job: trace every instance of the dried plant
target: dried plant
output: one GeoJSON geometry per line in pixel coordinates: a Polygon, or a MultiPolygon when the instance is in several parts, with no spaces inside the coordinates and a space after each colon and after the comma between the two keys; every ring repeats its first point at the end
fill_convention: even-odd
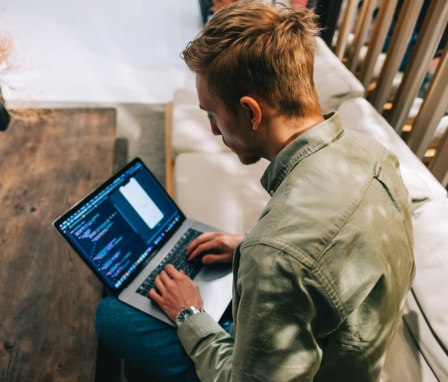
{"type": "Polygon", "coordinates": [[[3,34],[1,35],[0,36],[0,75],[11,68],[12,64],[10,59],[12,50],[12,41],[7,34],[3,34]]]}
{"type": "Polygon", "coordinates": [[[4,74],[10,66],[9,62],[10,52],[12,48],[11,44],[11,40],[5,35],[0,35],[0,101],[4,106],[4,100],[1,91],[1,80],[4,74]]]}
{"type": "Polygon", "coordinates": [[[1,88],[5,83],[4,79],[5,75],[15,69],[13,54],[14,47],[13,44],[12,39],[8,33],[0,34],[0,102],[8,111],[13,120],[14,119],[33,123],[42,118],[47,119],[49,114],[41,109],[32,109],[24,107],[20,107],[20,102],[16,102],[17,106],[13,109],[8,109],[1,90],[1,88]]]}

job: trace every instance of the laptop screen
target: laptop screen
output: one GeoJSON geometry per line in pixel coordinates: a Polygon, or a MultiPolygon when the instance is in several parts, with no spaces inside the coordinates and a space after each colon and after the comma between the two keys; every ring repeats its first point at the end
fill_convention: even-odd
{"type": "Polygon", "coordinates": [[[139,158],[135,158],[124,168],[54,222],[54,226],[69,242],[85,261],[107,285],[112,292],[119,293],[135,276],[141,268],[156,254],[158,250],[171,236],[185,219],[183,214],[159,183],[139,158]]]}

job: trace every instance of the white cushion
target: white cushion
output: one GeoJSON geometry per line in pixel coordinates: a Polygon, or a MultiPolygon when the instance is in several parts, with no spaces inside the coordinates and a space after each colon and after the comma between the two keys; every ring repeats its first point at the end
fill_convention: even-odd
{"type": "Polygon", "coordinates": [[[252,228],[258,220],[261,212],[266,205],[270,197],[262,187],[259,181],[269,161],[263,160],[251,166],[242,165],[234,153],[217,153],[212,155],[201,153],[185,153],[177,156],[175,164],[174,178],[175,198],[180,207],[187,216],[218,228],[224,231],[237,234],[243,234],[252,228]]]}
{"type": "Polygon", "coordinates": [[[402,321],[398,330],[393,339],[388,351],[383,369],[381,375],[380,382],[436,382],[438,381],[415,342],[405,323],[402,321]]]}
{"type": "Polygon", "coordinates": [[[199,109],[199,102],[196,89],[193,85],[192,87],[190,87],[180,88],[176,89],[173,99],[173,105],[180,106],[195,106],[199,109]]]}
{"type": "Polygon", "coordinates": [[[419,342],[429,362],[439,365],[443,365],[445,370],[445,380],[448,380],[448,303],[446,283],[448,279],[448,199],[426,202],[415,209],[413,217],[414,225],[414,236],[415,242],[414,249],[417,272],[413,286],[413,293],[420,309],[425,313],[417,319],[421,322],[414,320],[415,326],[410,328],[418,336],[422,331],[421,326],[426,323],[430,328],[429,333],[434,334],[435,340],[430,335],[420,336],[419,342]],[[442,344],[444,351],[439,350],[442,344]]]}
{"type": "Polygon", "coordinates": [[[196,152],[213,153],[231,151],[223,144],[221,136],[214,136],[211,131],[209,122],[206,113],[196,105],[182,104],[180,105],[173,103],[172,116],[172,139],[171,137],[172,152],[174,157],[181,153],[188,152],[196,152]]]}
{"type": "Polygon", "coordinates": [[[344,100],[356,97],[362,97],[365,92],[364,87],[354,75],[350,71],[334,54],[321,38],[317,36],[316,41],[316,50],[314,68],[314,81],[319,97],[322,112],[324,113],[336,109],[344,100]]]}
{"type": "Polygon", "coordinates": [[[359,97],[353,99],[347,100],[342,103],[338,110],[344,128],[363,133],[375,139],[381,143],[398,157],[400,164],[402,177],[411,197],[414,202],[435,198],[446,198],[447,192],[443,187],[423,164],[414,154],[389,124],[375,109],[368,101],[363,98],[359,97]]]}

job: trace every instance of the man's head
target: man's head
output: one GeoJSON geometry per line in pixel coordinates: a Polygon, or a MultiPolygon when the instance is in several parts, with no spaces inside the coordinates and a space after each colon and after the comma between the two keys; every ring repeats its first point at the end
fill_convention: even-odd
{"type": "Polygon", "coordinates": [[[314,36],[317,31],[314,14],[309,10],[301,8],[296,9],[264,4],[254,1],[242,0],[224,8],[212,17],[198,37],[187,46],[183,53],[183,58],[190,69],[207,80],[208,93],[221,99],[230,111],[236,112],[240,104],[240,99],[248,95],[260,97],[286,117],[301,118],[314,114],[320,114],[318,99],[313,80],[314,48],[314,36]]]}

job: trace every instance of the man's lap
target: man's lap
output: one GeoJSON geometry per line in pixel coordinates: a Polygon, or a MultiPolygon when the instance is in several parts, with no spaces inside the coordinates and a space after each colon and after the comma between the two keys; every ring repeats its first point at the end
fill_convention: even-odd
{"type": "Polygon", "coordinates": [[[178,338],[175,328],[127,305],[113,297],[106,297],[99,303],[96,320],[96,329],[99,340],[124,359],[130,362],[149,376],[164,381],[199,381],[193,363],[184,350],[178,338]]]}

